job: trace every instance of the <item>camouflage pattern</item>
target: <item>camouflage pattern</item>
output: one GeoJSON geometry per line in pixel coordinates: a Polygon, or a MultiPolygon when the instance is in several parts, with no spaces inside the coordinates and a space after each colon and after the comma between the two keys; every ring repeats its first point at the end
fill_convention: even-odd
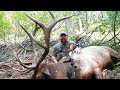
{"type": "Polygon", "coordinates": [[[66,44],[63,44],[61,42],[58,43],[53,46],[53,53],[51,54],[56,57],[57,59],[59,61],[61,58],[65,56],[68,56],[68,53],[67,52],[68,52],[69,49],[70,49],[70,46],[71,44],[76,44],[74,42],[71,41],[69,42],[68,40],[66,44]],[[62,52],[61,52],[62,49],[62,52]],[[67,54],[66,53],[67,53],[67,54]]]}

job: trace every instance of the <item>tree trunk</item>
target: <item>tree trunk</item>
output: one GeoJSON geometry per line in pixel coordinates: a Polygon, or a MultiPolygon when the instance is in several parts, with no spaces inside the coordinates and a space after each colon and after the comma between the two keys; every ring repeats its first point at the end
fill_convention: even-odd
{"type": "Polygon", "coordinates": [[[69,20],[65,20],[65,30],[68,35],[69,29],[69,20]]]}
{"type": "Polygon", "coordinates": [[[81,21],[80,14],[78,17],[79,23],[79,27],[80,33],[83,33],[82,22],[81,21]]]}
{"type": "Polygon", "coordinates": [[[5,32],[4,33],[4,37],[3,35],[4,41],[4,43],[6,43],[5,32]]]}
{"type": "Polygon", "coordinates": [[[113,23],[113,27],[114,35],[114,44],[116,47],[116,32],[115,34],[116,30],[116,26],[115,28],[116,24],[117,12],[118,11],[115,11],[115,15],[113,23]]]}

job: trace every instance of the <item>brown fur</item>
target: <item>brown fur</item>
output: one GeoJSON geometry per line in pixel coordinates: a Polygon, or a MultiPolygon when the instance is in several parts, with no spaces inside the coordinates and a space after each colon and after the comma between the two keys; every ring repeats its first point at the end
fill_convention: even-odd
{"type": "MultiPolygon", "coordinates": [[[[81,51],[80,58],[79,56],[80,64],[80,71],[79,69],[76,73],[76,77],[79,78],[91,78],[93,74],[99,79],[100,78],[102,78],[102,71],[106,68],[107,68],[109,64],[115,61],[115,58],[113,59],[112,57],[116,57],[116,58],[120,57],[120,53],[119,53],[113,49],[109,47],[105,46],[88,46],[90,47],[83,48],[81,51]]],[[[74,58],[75,60],[75,57],[74,58]]]]}
{"type": "Polygon", "coordinates": [[[103,77],[102,76],[101,77],[102,73],[101,69],[96,62],[92,61],[89,61],[85,60],[87,61],[83,60],[79,63],[79,66],[76,70],[76,79],[89,79],[93,77],[94,74],[95,76],[95,77],[99,79],[103,77]]]}
{"type": "Polygon", "coordinates": [[[109,51],[110,56],[113,57],[120,58],[120,53],[119,53],[115,50],[109,47],[105,46],[100,46],[103,48],[109,51]]]}
{"type": "Polygon", "coordinates": [[[66,70],[67,72],[70,67],[70,63],[65,63],[67,64],[60,62],[56,63],[48,64],[44,64],[46,63],[40,65],[38,69],[38,72],[36,76],[37,79],[45,79],[46,77],[45,78],[43,73],[47,70],[48,70],[50,75],[50,79],[68,79],[68,77],[66,75],[66,70]]]}
{"type": "MultiPolygon", "coordinates": [[[[75,72],[76,72],[75,78],[78,79],[88,79],[92,78],[92,74],[93,76],[94,74],[97,79],[101,79],[102,77],[102,71],[106,68],[107,68],[110,63],[115,61],[110,57],[114,57],[118,58],[120,55],[120,53],[119,53],[113,49],[109,47],[105,46],[91,46],[81,49],[80,53],[78,54],[79,56],[79,62],[80,62],[77,67],[78,67],[75,72]]],[[[66,72],[71,68],[70,61],[69,63],[57,62],[59,63],[45,64],[41,64],[38,69],[38,73],[36,74],[36,78],[39,79],[45,78],[42,72],[46,72],[44,71],[48,70],[50,74],[50,79],[68,79],[67,75],[66,77],[66,72]]]]}

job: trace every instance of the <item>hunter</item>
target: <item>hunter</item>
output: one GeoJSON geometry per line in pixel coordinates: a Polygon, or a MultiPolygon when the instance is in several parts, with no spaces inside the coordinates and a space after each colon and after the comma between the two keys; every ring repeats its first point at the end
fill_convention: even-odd
{"type": "Polygon", "coordinates": [[[74,48],[75,47],[75,43],[71,41],[68,40],[68,35],[64,32],[63,31],[60,35],[60,42],[59,42],[53,46],[53,50],[51,58],[51,60],[55,63],[59,62],[64,56],[68,56],[68,53],[67,53],[69,50],[74,48]]]}

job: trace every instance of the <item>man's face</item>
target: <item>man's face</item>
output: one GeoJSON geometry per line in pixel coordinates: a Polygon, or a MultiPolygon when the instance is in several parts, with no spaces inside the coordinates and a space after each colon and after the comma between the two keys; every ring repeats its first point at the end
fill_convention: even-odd
{"type": "Polygon", "coordinates": [[[67,35],[64,35],[64,34],[60,36],[60,40],[62,43],[66,43],[67,39],[67,35]]]}

